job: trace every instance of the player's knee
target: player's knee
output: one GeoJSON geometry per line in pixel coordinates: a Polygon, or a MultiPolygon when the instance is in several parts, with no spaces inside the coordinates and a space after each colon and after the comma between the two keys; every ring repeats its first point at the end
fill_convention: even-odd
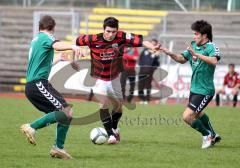
{"type": "Polygon", "coordinates": [[[188,115],[187,114],[183,114],[182,118],[185,123],[190,123],[190,119],[188,115]]]}
{"type": "Polygon", "coordinates": [[[72,118],[73,112],[73,105],[72,104],[68,104],[67,106],[63,108],[63,112],[65,113],[68,118],[72,118]]]}
{"type": "Polygon", "coordinates": [[[100,103],[99,104],[99,108],[102,109],[108,109],[109,108],[107,103],[102,103],[104,104],[100,103]]]}
{"type": "Polygon", "coordinates": [[[114,107],[113,111],[118,113],[122,113],[122,107],[118,108],[115,109],[114,107]]]}
{"type": "Polygon", "coordinates": [[[116,104],[113,108],[113,111],[122,112],[122,103],[118,103],[120,104],[116,104]]]}
{"type": "Polygon", "coordinates": [[[237,95],[238,94],[237,90],[233,89],[232,92],[233,95],[237,95]]]}
{"type": "Polygon", "coordinates": [[[192,121],[197,117],[193,114],[189,113],[185,112],[185,114],[184,112],[182,117],[184,122],[188,124],[192,123],[192,121]]]}
{"type": "Polygon", "coordinates": [[[55,114],[56,120],[57,122],[64,125],[70,125],[72,118],[72,106],[69,106],[65,107],[62,109],[56,112],[56,116],[55,114]]]}

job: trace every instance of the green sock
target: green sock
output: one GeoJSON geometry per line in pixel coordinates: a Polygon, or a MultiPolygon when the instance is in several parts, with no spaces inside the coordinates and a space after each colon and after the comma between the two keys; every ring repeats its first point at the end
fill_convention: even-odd
{"type": "Polygon", "coordinates": [[[59,122],[64,123],[62,124],[67,124],[68,119],[67,118],[64,112],[59,111],[55,111],[44,115],[44,116],[36,120],[30,124],[31,127],[37,130],[38,129],[40,129],[54,123],[59,122]]]}
{"type": "Polygon", "coordinates": [[[31,127],[37,130],[38,129],[40,129],[56,122],[56,120],[55,113],[57,112],[51,112],[47,114],[46,114],[42,117],[36,120],[30,124],[31,127]]]}
{"type": "Polygon", "coordinates": [[[56,137],[55,144],[58,148],[63,149],[64,147],[64,145],[66,137],[69,127],[69,125],[66,125],[58,123],[57,126],[57,132],[56,137]]]}
{"type": "Polygon", "coordinates": [[[207,129],[211,131],[211,133],[213,136],[216,135],[215,131],[213,129],[208,116],[204,113],[205,114],[198,119],[201,120],[201,121],[205,127],[207,129]]]}
{"type": "Polygon", "coordinates": [[[209,131],[205,128],[202,122],[198,119],[197,119],[193,121],[191,125],[191,127],[198,131],[204,136],[205,136],[209,135],[209,131]]]}

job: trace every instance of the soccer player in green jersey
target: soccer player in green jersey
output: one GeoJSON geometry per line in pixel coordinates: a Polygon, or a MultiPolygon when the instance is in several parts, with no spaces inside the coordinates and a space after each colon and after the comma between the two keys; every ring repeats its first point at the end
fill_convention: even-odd
{"type": "Polygon", "coordinates": [[[64,145],[67,134],[72,116],[72,105],[68,104],[60,94],[51,85],[48,80],[49,75],[53,63],[54,49],[59,51],[72,50],[78,55],[80,55],[80,51],[79,47],[56,40],[53,35],[55,26],[55,20],[50,16],[46,15],[41,18],[39,22],[39,32],[34,38],[31,43],[29,53],[29,59],[26,77],[27,81],[25,88],[25,92],[26,96],[31,103],[39,110],[45,113],[45,115],[31,123],[25,124],[20,127],[21,132],[25,134],[29,143],[36,145],[35,134],[37,130],[47,126],[54,123],[57,123],[55,144],[53,146],[50,152],[50,156],[65,159],[72,159],[71,155],[67,153],[64,149],[64,145]]]}
{"type": "Polygon", "coordinates": [[[183,64],[189,61],[192,69],[192,74],[190,91],[189,102],[187,107],[183,113],[183,120],[193,128],[201,133],[203,137],[203,141],[202,146],[203,149],[208,148],[221,140],[221,137],[217,134],[216,134],[211,125],[209,118],[206,113],[203,112],[203,110],[209,103],[212,99],[214,95],[215,90],[213,81],[215,68],[217,63],[220,58],[220,53],[218,48],[212,41],[213,36],[212,33],[212,26],[206,21],[202,20],[198,20],[191,25],[191,29],[192,29],[194,33],[193,38],[194,40],[188,45],[187,49],[180,54],[176,54],[170,51],[166,48],[162,48],[162,51],[172,58],[174,60],[179,63],[183,64]]]}

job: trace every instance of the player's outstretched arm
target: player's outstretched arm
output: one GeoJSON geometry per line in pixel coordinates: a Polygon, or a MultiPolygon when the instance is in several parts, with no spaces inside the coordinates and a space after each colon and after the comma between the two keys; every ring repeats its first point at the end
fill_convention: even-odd
{"type": "Polygon", "coordinates": [[[200,59],[209,64],[216,65],[218,61],[217,57],[210,57],[199,54],[194,52],[194,51],[191,46],[191,45],[188,44],[187,50],[190,52],[193,57],[196,57],[200,59]]]}
{"type": "Polygon", "coordinates": [[[72,50],[76,52],[76,54],[80,54],[81,53],[80,48],[75,45],[70,44],[65,42],[57,41],[59,42],[55,42],[52,46],[56,51],[61,51],[72,50]]]}
{"type": "Polygon", "coordinates": [[[68,54],[67,54],[63,52],[61,52],[58,56],[57,58],[54,58],[53,63],[52,65],[56,65],[58,62],[63,61],[69,61],[68,54]]]}
{"type": "Polygon", "coordinates": [[[75,60],[76,55],[78,57],[83,57],[84,56],[80,50],[80,47],[79,46],[73,45],[73,55],[71,63],[71,66],[74,70],[79,71],[80,69],[80,67],[75,60]]]}
{"type": "Polygon", "coordinates": [[[78,65],[75,61],[75,56],[82,56],[82,52],[81,51],[79,46],[78,48],[78,46],[63,42],[55,42],[52,47],[56,50],[58,51],[73,50],[73,59],[71,63],[71,65],[73,69],[78,71],[80,69],[78,65]]]}
{"type": "Polygon", "coordinates": [[[165,48],[161,48],[161,52],[162,50],[166,55],[170,56],[173,60],[182,64],[186,63],[188,61],[180,54],[176,54],[170,51],[169,49],[165,48]]]}
{"type": "Polygon", "coordinates": [[[71,66],[74,70],[79,71],[80,69],[80,67],[75,60],[75,57],[76,55],[74,51],[73,56],[71,63],[71,66]]]}
{"type": "Polygon", "coordinates": [[[144,47],[154,51],[156,51],[160,50],[161,45],[159,42],[156,46],[151,43],[152,42],[147,41],[143,41],[143,45],[144,47]]]}
{"type": "Polygon", "coordinates": [[[216,65],[218,61],[217,58],[218,57],[210,57],[202,55],[197,53],[193,53],[192,56],[194,56],[200,59],[209,64],[216,65]]]}

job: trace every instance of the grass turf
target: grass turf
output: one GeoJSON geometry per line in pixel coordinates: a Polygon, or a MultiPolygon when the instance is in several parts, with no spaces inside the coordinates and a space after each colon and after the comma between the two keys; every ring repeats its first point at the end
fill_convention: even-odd
{"type": "MultiPolygon", "coordinates": [[[[240,112],[239,108],[225,107],[215,108],[217,107],[208,107],[205,111],[209,116],[216,131],[221,135],[223,139],[220,143],[209,149],[205,150],[201,150],[201,137],[199,133],[190,128],[182,122],[181,117],[182,113],[185,108],[185,105],[156,105],[150,106],[138,105],[136,109],[132,111],[124,109],[124,114],[120,122],[121,133],[122,141],[117,145],[94,145],[89,139],[89,133],[92,128],[101,126],[101,122],[97,122],[87,125],[77,126],[71,126],[65,146],[66,150],[76,159],[65,161],[58,159],[50,159],[49,152],[54,140],[56,124],[37,131],[37,146],[33,147],[27,143],[25,137],[20,133],[19,129],[20,125],[34,120],[44,114],[39,112],[25,99],[8,98],[0,98],[0,103],[1,107],[0,112],[0,129],[1,135],[0,142],[1,146],[0,155],[0,167],[3,168],[29,168],[36,167],[40,168],[53,167],[84,168],[90,168],[94,167],[103,168],[110,167],[115,168],[132,167],[130,168],[147,167],[162,167],[177,168],[219,167],[239,167],[240,162],[239,158],[240,154],[240,129],[239,124],[240,112]]],[[[93,103],[73,101],[75,112],[75,117],[85,116],[97,110],[97,104],[93,103]]]]}

